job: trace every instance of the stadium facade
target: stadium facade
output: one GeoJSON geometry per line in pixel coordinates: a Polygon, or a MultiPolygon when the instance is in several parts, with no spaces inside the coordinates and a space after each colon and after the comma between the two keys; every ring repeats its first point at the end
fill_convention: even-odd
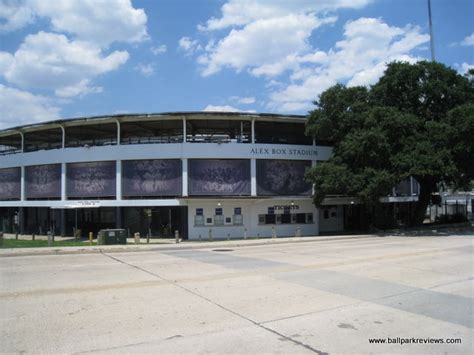
{"type": "MultiPolygon", "coordinates": [[[[317,209],[311,201],[312,187],[304,178],[305,170],[331,157],[332,147],[318,144],[304,134],[306,116],[240,113],[176,112],[174,113],[119,115],[81,118],[55,121],[0,130],[0,228],[4,231],[43,234],[51,230],[54,234],[71,235],[77,230],[84,235],[106,228],[123,228],[146,235],[168,237],[178,230],[182,237],[192,239],[316,235],[322,232],[337,232],[347,227],[354,212],[353,202],[346,198],[329,198],[324,208],[317,209]]],[[[404,201],[413,201],[417,186],[409,181],[404,201]]]]}

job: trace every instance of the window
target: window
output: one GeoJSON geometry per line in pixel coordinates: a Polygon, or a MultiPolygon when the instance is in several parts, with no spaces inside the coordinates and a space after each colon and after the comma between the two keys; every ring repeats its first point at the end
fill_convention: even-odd
{"type": "Polygon", "coordinates": [[[329,211],[328,210],[324,210],[324,219],[328,219],[329,217],[329,211]]]}
{"type": "Polygon", "coordinates": [[[268,214],[266,215],[265,216],[265,224],[275,224],[276,222],[276,215],[274,214],[268,214]]]}
{"type": "Polygon", "coordinates": [[[284,224],[290,224],[291,222],[291,214],[287,213],[285,213],[281,215],[281,223],[284,224]]]}
{"type": "Polygon", "coordinates": [[[221,216],[223,213],[223,209],[221,208],[216,208],[215,211],[215,215],[217,215],[221,216]]]}
{"type": "Polygon", "coordinates": [[[195,215],[195,226],[203,226],[204,224],[204,216],[202,215],[195,215]]]}
{"type": "Polygon", "coordinates": [[[308,213],[307,216],[307,223],[313,223],[313,215],[312,213],[308,213]]]}
{"type": "Polygon", "coordinates": [[[212,218],[206,218],[206,224],[212,224],[212,218]]]}
{"type": "Polygon", "coordinates": [[[225,223],[228,224],[230,224],[232,221],[231,217],[226,217],[225,219],[225,223]]]}
{"type": "Polygon", "coordinates": [[[296,214],[296,222],[300,224],[302,224],[306,223],[306,214],[304,213],[300,213],[296,214]]]}
{"type": "Polygon", "coordinates": [[[233,217],[234,225],[242,225],[243,223],[243,216],[240,214],[235,214],[233,217]]]}
{"type": "Polygon", "coordinates": [[[216,226],[220,226],[224,225],[224,216],[222,215],[215,215],[214,218],[214,225],[216,226]]]}

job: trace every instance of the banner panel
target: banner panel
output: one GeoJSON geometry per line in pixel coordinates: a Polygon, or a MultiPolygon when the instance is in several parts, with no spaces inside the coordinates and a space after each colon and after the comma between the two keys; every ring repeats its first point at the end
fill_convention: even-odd
{"type": "Polygon", "coordinates": [[[49,165],[26,166],[25,171],[25,188],[26,198],[61,198],[61,164],[51,164],[49,165]]]}
{"type": "Polygon", "coordinates": [[[122,193],[124,197],[143,196],[177,196],[181,195],[182,187],[182,163],[180,159],[173,160],[131,160],[122,162],[122,193]]]}
{"type": "Polygon", "coordinates": [[[0,200],[20,199],[21,195],[21,168],[17,167],[17,168],[0,169],[0,200]]]}
{"type": "Polygon", "coordinates": [[[75,198],[84,197],[113,197],[116,193],[116,161],[106,161],[103,162],[71,163],[67,164],[67,196],[75,198]]]}
{"type": "Polygon", "coordinates": [[[311,167],[311,161],[283,160],[257,160],[257,194],[262,196],[285,195],[311,195],[312,185],[304,180],[305,171],[311,167]]]}
{"type": "Polygon", "coordinates": [[[189,167],[189,195],[212,195],[233,196],[250,195],[250,160],[245,160],[191,159],[188,161],[189,167]]]}

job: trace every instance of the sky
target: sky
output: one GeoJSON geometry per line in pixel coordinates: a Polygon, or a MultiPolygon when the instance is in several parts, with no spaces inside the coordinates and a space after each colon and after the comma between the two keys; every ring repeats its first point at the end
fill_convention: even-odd
{"type": "MultiPolygon", "coordinates": [[[[324,90],[338,83],[350,86],[374,84],[383,73],[386,63],[395,60],[414,62],[431,58],[429,35],[427,0],[0,0],[0,129],[62,118],[117,114],[183,111],[234,111],[288,114],[305,114],[315,107],[313,103],[324,90]]],[[[474,66],[474,0],[431,0],[435,59],[453,68],[462,74],[474,66]]]]}

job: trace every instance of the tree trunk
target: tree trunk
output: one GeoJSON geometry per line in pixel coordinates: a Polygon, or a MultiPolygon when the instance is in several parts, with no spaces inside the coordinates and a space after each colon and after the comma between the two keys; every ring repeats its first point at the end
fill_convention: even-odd
{"type": "Polygon", "coordinates": [[[417,180],[420,185],[420,192],[418,196],[418,201],[415,206],[415,209],[412,216],[411,221],[412,226],[421,226],[423,223],[426,214],[426,210],[431,200],[431,196],[433,192],[435,192],[436,183],[434,183],[432,179],[428,178],[429,179],[422,179],[418,178],[417,180]]]}

